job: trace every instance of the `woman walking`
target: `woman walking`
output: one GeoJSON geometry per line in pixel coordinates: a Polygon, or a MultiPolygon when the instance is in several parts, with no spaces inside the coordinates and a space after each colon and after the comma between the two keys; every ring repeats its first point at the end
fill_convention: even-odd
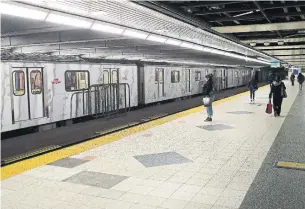
{"type": "Polygon", "coordinates": [[[203,96],[209,98],[210,102],[208,106],[206,106],[207,114],[208,116],[205,122],[209,122],[212,121],[213,112],[212,105],[213,102],[215,98],[214,84],[213,81],[213,74],[208,74],[210,75],[206,75],[206,77],[205,77],[207,81],[204,85],[203,88],[203,96]]]}
{"type": "Polygon", "coordinates": [[[250,91],[250,98],[251,102],[255,102],[255,92],[258,88],[257,86],[257,82],[254,76],[250,79],[248,86],[248,87],[250,91]]]}
{"type": "Polygon", "coordinates": [[[286,93],[286,89],[285,85],[281,80],[281,78],[278,74],[275,78],[275,82],[274,80],[271,85],[271,90],[269,96],[269,100],[270,102],[272,95],[273,97],[273,102],[274,116],[280,116],[281,112],[281,109],[283,98],[285,98],[287,97],[286,93]]]}

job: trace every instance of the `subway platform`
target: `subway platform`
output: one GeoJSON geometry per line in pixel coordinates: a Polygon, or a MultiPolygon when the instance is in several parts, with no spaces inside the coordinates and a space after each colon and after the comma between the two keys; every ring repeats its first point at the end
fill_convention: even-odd
{"type": "Polygon", "coordinates": [[[214,102],[214,117],[211,123],[204,122],[206,115],[203,107],[195,108],[95,139],[76,145],[19,162],[1,168],[2,179],[1,186],[1,205],[3,209],[146,209],[300,209],[305,208],[305,90],[299,91],[298,86],[293,87],[286,81],[288,98],[283,101],[282,116],[276,118],[264,112],[268,101],[269,86],[260,87],[256,94],[256,103],[250,103],[248,92],[214,102]]]}

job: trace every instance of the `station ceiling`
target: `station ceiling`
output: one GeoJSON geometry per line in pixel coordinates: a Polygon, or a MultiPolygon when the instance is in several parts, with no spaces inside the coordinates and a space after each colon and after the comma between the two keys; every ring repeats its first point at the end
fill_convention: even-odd
{"type": "MultiPolygon", "coordinates": [[[[210,28],[209,24],[194,25],[192,18],[186,21],[180,15],[176,17],[143,4],[153,4],[153,2],[145,2],[139,1],[133,2],[121,0],[113,1],[104,1],[88,0],[84,1],[64,0],[51,1],[43,0],[25,0],[21,1],[6,1],[1,4],[1,58],[23,58],[56,60],[66,58],[78,60],[84,59],[105,60],[136,60],[180,63],[189,64],[193,63],[203,65],[220,65],[265,66],[275,58],[246,44],[240,43],[234,36],[221,34],[210,28]]],[[[184,10],[183,2],[177,3],[161,2],[172,6],[179,10],[184,10]]]]}
{"type": "Polygon", "coordinates": [[[257,49],[261,50],[267,53],[287,62],[292,65],[305,68],[305,1],[274,1],[269,1],[161,1],[163,2],[152,1],[149,3],[158,7],[182,14],[186,18],[190,18],[204,23],[210,28],[226,35],[233,36],[242,42],[257,49]]]}

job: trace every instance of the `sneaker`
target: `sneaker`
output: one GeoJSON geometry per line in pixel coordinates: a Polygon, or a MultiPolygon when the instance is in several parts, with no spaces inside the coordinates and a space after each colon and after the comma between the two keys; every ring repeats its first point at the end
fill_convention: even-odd
{"type": "Polygon", "coordinates": [[[274,117],[276,117],[278,115],[276,111],[274,111],[274,117]]]}
{"type": "Polygon", "coordinates": [[[205,121],[205,122],[209,122],[212,121],[212,118],[208,117],[205,121]]]}

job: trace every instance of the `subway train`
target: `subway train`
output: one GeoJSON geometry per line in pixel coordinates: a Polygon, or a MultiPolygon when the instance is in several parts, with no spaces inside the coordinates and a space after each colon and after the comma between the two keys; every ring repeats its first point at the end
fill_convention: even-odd
{"type": "MultiPolygon", "coordinates": [[[[54,128],[62,123],[69,124],[80,118],[89,117],[104,117],[121,112],[128,112],[131,108],[163,101],[192,96],[201,93],[205,75],[213,73],[215,78],[215,87],[217,91],[240,86],[247,84],[253,72],[252,68],[214,67],[201,67],[143,63],[121,64],[99,63],[64,63],[17,61],[2,61],[1,66],[1,133],[28,128],[38,128],[42,130],[54,128]]],[[[259,81],[268,79],[268,72],[257,71],[259,81]]]]}

